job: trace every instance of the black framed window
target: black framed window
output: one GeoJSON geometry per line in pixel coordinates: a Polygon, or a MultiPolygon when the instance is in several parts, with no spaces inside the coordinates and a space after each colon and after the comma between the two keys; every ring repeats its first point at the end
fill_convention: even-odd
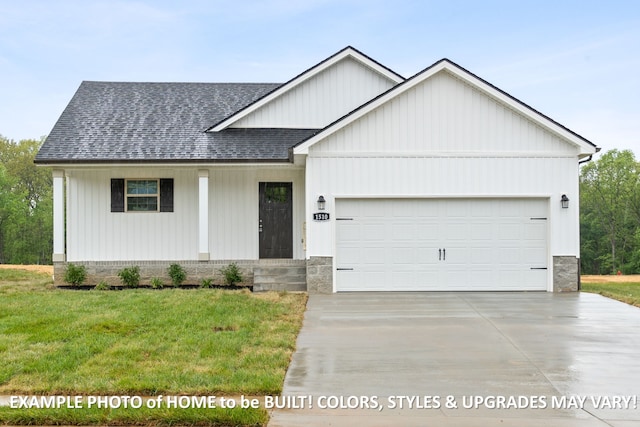
{"type": "Polygon", "coordinates": [[[111,212],[173,212],[173,197],[174,181],[172,178],[160,179],[111,179],[111,212]]]}

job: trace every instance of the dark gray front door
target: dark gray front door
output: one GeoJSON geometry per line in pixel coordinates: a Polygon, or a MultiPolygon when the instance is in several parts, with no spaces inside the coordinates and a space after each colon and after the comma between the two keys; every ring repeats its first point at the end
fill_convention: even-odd
{"type": "Polygon", "coordinates": [[[261,182],[259,185],[259,258],[292,258],[293,246],[292,221],[292,183],[280,182],[261,182]]]}

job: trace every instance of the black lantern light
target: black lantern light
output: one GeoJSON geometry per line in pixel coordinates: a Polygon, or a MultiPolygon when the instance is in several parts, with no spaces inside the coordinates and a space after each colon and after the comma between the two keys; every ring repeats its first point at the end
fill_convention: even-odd
{"type": "Polygon", "coordinates": [[[318,210],[324,210],[325,208],[326,201],[323,195],[320,195],[317,200],[317,206],[318,210]]]}
{"type": "Polygon", "coordinates": [[[563,209],[564,209],[568,208],[569,204],[569,199],[566,194],[563,194],[561,197],[561,205],[563,209]]]}

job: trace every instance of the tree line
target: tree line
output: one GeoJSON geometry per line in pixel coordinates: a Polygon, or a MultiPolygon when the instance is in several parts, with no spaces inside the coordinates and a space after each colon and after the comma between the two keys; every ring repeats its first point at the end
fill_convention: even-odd
{"type": "MultiPolygon", "coordinates": [[[[615,274],[619,271],[625,274],[640,273],[640,165],[631,151],[610,150],[596,160],[583,164],[580,173],[580,220],[581,242],[581,268],[583,274],[615,274]]],[[[53,227],[52,220],[52,177],[50,168],[36,167],[33,161],[45,138],[16,141],[0,136],[0,263],[21,264],[51,264],[53,227]]]]}
{"type": "Polygon", "coordinates": [[[51,264],[53,231],[52,216],[52,174],[49,168],[36,167],[33,161],[44,139],[36,140],[30,139],[16,142],[0,135],[0,263],[19,264],[51,264]]]}
{"type": "Polygon", "coordinates": [[[580,175],[580,220],[581,242],[581,268],[583,274],[635,274],[640,273],[640,165],[636,160],[632,151],[628,150],[619,151],[614,149],[605,153],[596,160],[583,165],[580,175]]]}

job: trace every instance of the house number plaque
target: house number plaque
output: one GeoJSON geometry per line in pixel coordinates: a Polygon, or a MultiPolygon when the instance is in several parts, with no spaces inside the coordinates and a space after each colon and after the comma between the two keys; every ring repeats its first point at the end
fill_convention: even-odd
{"type": "Polygon", "coordinates": [[[319,212],[321,213],[314,213],[313,216],[313,220],[316,221],[327,221],[331,218],[330,217],[329,213],[323,212],[319,212]]]}

